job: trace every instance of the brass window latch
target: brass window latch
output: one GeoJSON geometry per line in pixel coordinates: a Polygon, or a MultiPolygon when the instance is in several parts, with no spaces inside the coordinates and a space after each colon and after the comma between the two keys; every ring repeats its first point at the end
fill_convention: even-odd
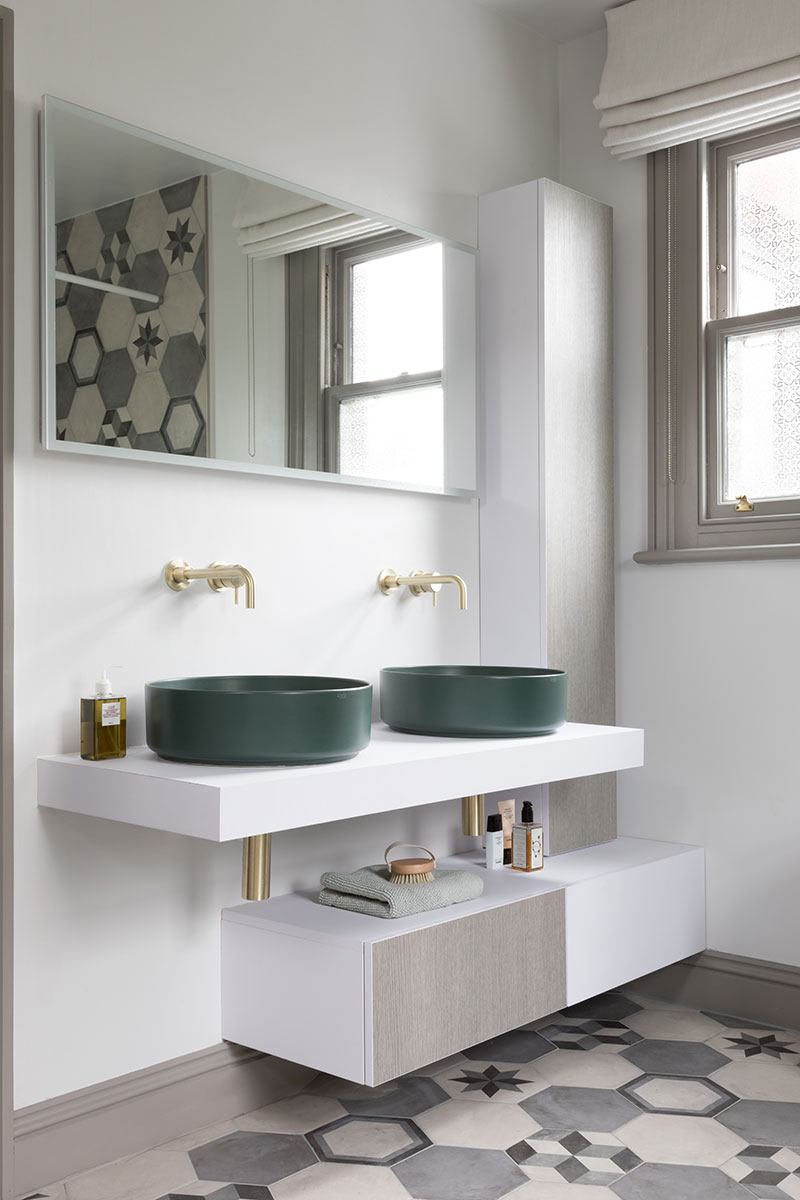
{"type": "Polygon", "coordinates": [[[734,507],[734,511],[741,513],[754,511],[755,505],[749,501],[749,500],[746,493],[736,496],[737,503],[734,507]]]}

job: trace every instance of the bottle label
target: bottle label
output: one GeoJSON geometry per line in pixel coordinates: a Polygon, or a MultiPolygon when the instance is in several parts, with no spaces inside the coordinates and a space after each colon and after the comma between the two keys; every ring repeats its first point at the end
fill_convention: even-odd
{"type": "Polygon", "coordinates": [[[118,726],[121,722],[121,706],[119,701],[104,702],[101,706],[101,726],[118,726]]]}
{"type": "Polygon", "coordinates": [[[534,826],[531,830],[531,869],[536,870],[543,867],[543,828],[534,826]]]}
{"type": "Polygon", "coordinates": [[[527,858],[527,828],[520,826],[515,826],[512,831],[512,866],[521,869],[525,870],[529,869],[527,858]]]}

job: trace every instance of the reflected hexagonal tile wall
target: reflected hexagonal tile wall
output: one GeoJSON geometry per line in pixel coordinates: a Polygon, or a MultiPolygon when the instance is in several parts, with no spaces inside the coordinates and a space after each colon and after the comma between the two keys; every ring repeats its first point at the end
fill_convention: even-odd
{"type": "Polygon", "coordinates": [[[172,398],[170,401],[160,431],[169,453],[192,455],[197,450],[205,429],[205,423],[194,396],[172,398]]]}
{"type": "Polygon", "coordinates": [[[104,349],[96,329],[92,328],[75,334],[67,361],[78,386],[92,384],[97,381],[104,355],[104,349]]]}

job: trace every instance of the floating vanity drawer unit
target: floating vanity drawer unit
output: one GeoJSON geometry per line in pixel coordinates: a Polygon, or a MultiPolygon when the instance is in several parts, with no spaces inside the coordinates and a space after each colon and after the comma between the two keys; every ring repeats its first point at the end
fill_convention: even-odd
{"type": "Polygon", "coordinates": [[[548,859],[544,871],[531,875],[506,870],[484,871],[476,853],[441,861],[440,866],[480,870],[486,888],[479,899],[408,918],[387,920],[321,906],[313,892],[291,894],[222,910],[222,1035],[226,1039],[361,1083],[375,1086],[705,948],[704,855],[701,848],[621,837],[613,842],[548,859]]]}

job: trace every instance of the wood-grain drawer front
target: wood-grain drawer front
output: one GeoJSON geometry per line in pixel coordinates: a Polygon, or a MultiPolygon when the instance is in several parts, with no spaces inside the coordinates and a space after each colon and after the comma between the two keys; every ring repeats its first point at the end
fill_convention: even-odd
{"type": "MultiPolygon", "coordinates": [[[[373,1085],[379,1084],[563,1007],[566,993],[564,892],[559,890],[374,943],[371,948],[372,1054],[373,1085]]],[[[369,1027],[367,1031],[367,1072],[369,1077],[369,1027]]]]}

